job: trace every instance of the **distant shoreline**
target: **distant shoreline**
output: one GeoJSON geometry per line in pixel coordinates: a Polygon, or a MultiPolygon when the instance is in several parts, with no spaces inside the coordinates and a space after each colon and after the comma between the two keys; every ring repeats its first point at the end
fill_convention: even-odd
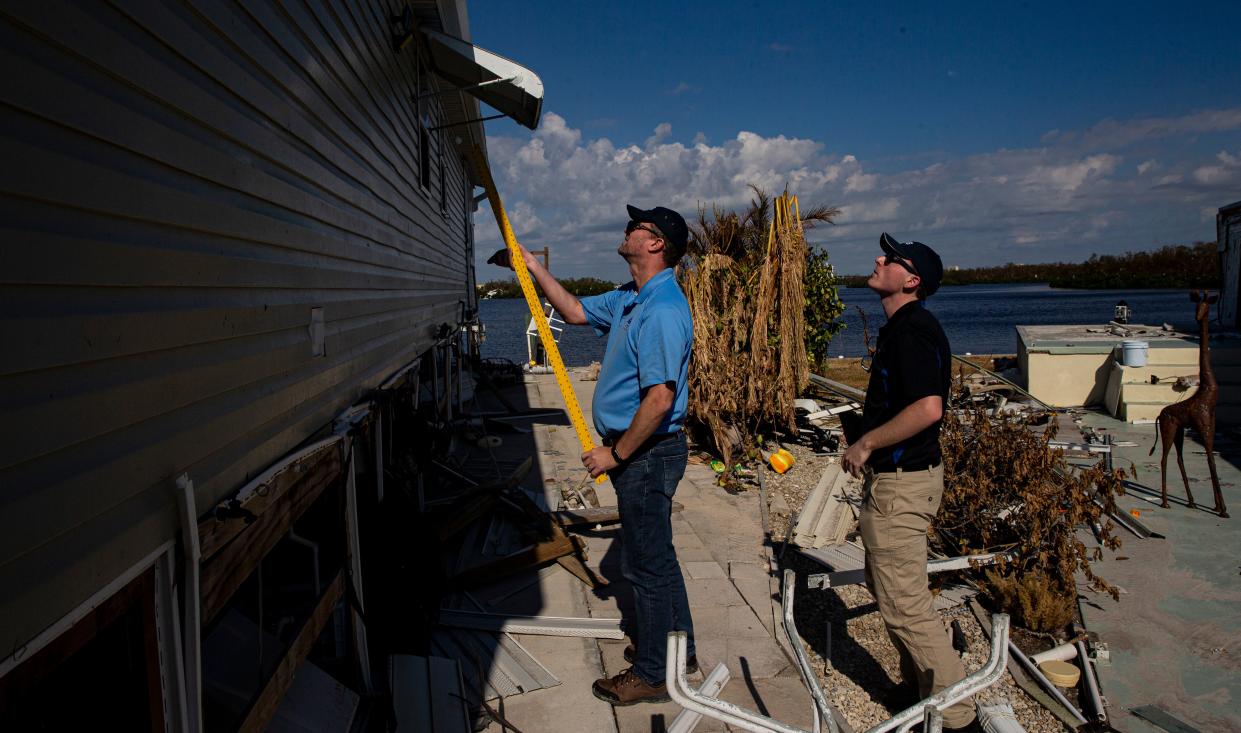
{"type": "MultiPolygon", "coordinates": [[[[1092,255],[1085,262],[1077,263],[1006,264],[997,266],[946,270],[941,285],[991,285],[1044,284],[1057,289],[1094,290],[1148,290],[1190,288],[1219,289],[1221,274],[1216,242],[1197,242],[1192,245],[1171,245],[1147,252],[1130,252],[1120,255],[1092,255]]],[[[839,285],[846,287],[864,287],[868,275],[838,275],[839,285]]]]}

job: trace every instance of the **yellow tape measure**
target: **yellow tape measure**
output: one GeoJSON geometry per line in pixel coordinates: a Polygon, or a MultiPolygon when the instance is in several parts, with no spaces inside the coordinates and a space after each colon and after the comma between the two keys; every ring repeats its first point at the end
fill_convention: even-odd
{"type": "MultiPolygon", "coordinates": [[[[472,150],[473,163],[486,191],[492,209],[510,254],[510,259],[546,352],[553,368],[554,375],[571,421],[584,452],[592,450],[595,446],[588,430],[575,392],[572,387],[538,295],[499,196],[485,159],[479,147],[475,146],[472,150]]],[[[608,477],[605,473],[596,478],[596,483],[602,483],[608,477]]]]}

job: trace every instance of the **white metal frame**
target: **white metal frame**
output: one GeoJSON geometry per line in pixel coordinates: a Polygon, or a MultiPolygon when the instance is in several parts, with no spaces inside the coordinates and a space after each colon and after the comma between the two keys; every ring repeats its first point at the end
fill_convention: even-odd
{"type": "Polygon", "coordinates": [[[187,723],[185,730],[194,733],[203,730],[201,636],[202,629],[200,576],[201,568],[201,549],[199,541],[196,502],[193,482],[185,473],[177,479],[179,507],[181,512],[183,558],[185,587],[182,595],[185,600],[183,634],[184,653],[183,664],[186,691],[187,723]]]}
{"type": "MultiPolygon", "coordinates": [[[[992,617],[992,644],[989,659],[981,669],[868,730],[867,733],[885,733],[893,730],[905,733],[921,721],[927,733],[939,733],[942,729],[942,711],[991,685],[1003,675],[1006,666],[1009,641],[1009,616],[995,613],[992,617]]],[[[675,631],[668,634],[666,684],[671,698],[684,708],[721,721],[736,728],[757,733],[807,733],[802,730],[728,702],[701,693],[690,686],[685,672],[688,659],[688,637],[686,632],[675,631]]],[[[827,703],[816,680],[811,673],[809,685],[818,705],[820,699],[827,703]]],[[[786,596],[791,601],[791,581],[786,586],[786,596]]],[[[804,650],[799,656],[799,667],[804,659],[804,650]]],[[[794,646],[796,651],[800,646],[799,640],[794,646]]],[[[804,668],[803,676],[810,670],[804,668]]],[[[786,610],[786,618],[792,613],[786,610]]]]}

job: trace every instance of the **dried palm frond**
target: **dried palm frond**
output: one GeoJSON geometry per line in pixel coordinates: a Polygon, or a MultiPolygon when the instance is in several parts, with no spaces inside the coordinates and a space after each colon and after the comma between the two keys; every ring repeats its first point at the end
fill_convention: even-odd
{"type": "Polygon", "coordinates": [[[809,211],[810,221],[801,215],[796,198],[787,192],[775,198],[752,186],[755,196],[745,214],[702,208],[694,228],[694,238],[679,274],[694,319],[695,335],[689,382],[691,427],[730,465],[738,448],[754,445],[759,433],[774,426],[794,431],[794,400],[807,383],[809,374],[805,341],[805,292],[803,284],[808,250],[803,231],[809,224],[832,221],[838,210],[820,206],[809,211]]]}

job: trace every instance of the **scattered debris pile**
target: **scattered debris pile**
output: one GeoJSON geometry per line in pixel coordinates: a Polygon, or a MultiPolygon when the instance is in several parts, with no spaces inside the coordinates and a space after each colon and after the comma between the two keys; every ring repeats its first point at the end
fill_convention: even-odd
{"type": "MultiPolygon", "coordinates": [[[[1073,416],[1038,403],[999,371],[960,370],[942,432],[947,478],[943,505],[932,530],[928,569],[936,595],[935,608],[953,625],[970,670],[986,648],[984,611],[975,594],[990,608],[1010,614],[1016,627],[1008,675],[979,702],[1009,704],[1027,730],[1053,730],[1106,719],[1092,666],[1082,661],[1081,693],[1060,691],[1025,654],[1083,641],[1092,652],[1105,647],[1092,643],[1081,624],[1074,579],[1079,571],[1094,588],[1118,598],[1118,590],[1093,573],[1090,563],[1121,544],[1114,531],[1118,525],[1142,538],[1150,532],[1116,508],[1115,497],[1123,492],[1124,472],[1113,470],[1108,437],[1079,425],[1073,416]],[[1076,428],[1083,432],[1076,442],[1057,440],[1057,433],[1076,428]],[[1094,530],[1097,545],[1078,538],[1081,526],[1094,530]]],[[[837,452],[812,443],[815,431],[838,437],[862,400],[855,387],[812,375],[816,404],[798,412],[799,429],[780,444],[794,455],[795,466],[785,474],[760,469],[770,499],[771,535],[776,544],[784,539],[783,563],[806,574],[808,588],[796,613],[806,642],[824,665],[821,679],[853,726],[871,726],[895,712],[888,701],[900,671],[877,611],[858,612],[873,600],[862,584],[864,552],[856,528],[860,487],[842,478],[837,452]]]]}

